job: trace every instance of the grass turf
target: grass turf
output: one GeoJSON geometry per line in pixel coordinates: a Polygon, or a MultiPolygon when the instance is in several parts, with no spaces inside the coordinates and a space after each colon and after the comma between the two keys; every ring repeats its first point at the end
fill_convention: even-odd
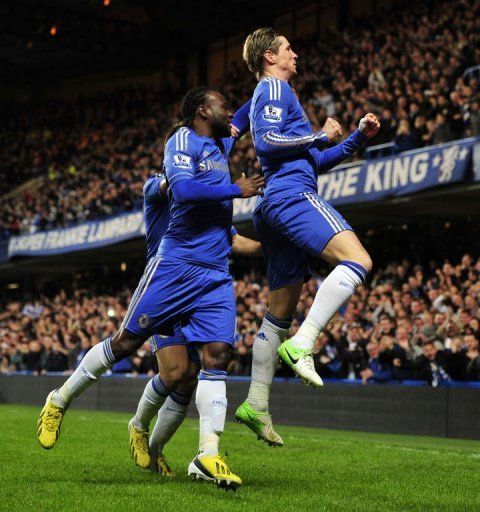
{"type": "Polygon", "coordinates": [[[197,421],[187,420],[164,451],[176,475],[172,480],[166,480],[136,467],[129,455],[127,423],[130,416],[125,414],[87,411],[71,409],[67,414],[57,446],[51,452],[41,449],[36,440],[36,421],[40,408],[12,405],[0,405],[0,510],[25,510],[46,511],[73,510],[170,511],[174,512],[204,510],[237,512],[302,511],[355,511],[420,511],[480,511],[478,476],[480,467],[480,442],[422,437],[374,434],[278,426],[286,444],[285,448],[271,448],[259,442],[243,425],[228,424],[222,440],[222,447],[232,469],[242,477],[244,484],[236,493],[222,491],[211,484],[191,481],[186,474],[187,465],[194,456],[197,444],[197,421]]]}

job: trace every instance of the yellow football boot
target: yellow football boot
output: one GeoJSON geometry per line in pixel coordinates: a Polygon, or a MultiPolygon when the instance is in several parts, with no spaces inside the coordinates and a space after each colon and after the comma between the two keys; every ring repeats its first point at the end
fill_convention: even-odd
{"type": "Polygon", "coordinates": [[[133,458],[138,466],[144,469],[148,469],[151,463],[151,459],[149,451],[148,436],[148,430],[139,429],[134,426],[133,419],[129,422],[128,426],[130,442],[130,451],[133,458]]]}
{"type": "Polygon", "coordinates": [[[151,458],[151,464],[150,469],[161,476],[172,478],[174,474],[167,461],[163,454],[153,455],[152,453],[151,458]]]}
{"type": "Polygon", "coordinates": [[[40,444],[44,449],[51,449],[56,443],[60,434],[60,429],[65,413],[65,409],[52,403],[51,397],[55,390],[53,390],[47,397],[46,401],[37,422],[37,437],[40,444]]]}
{"type": "Polygon", "coordinates": [[[198,480],[201,479],[214,483],[219,487],[228,490],[230,489],[235,490],[243,484],[241,478],[230,471],[225,461],[220,455],[212,456],[199,456],[198,454],[188,467],[188,475],[198,480]]]}

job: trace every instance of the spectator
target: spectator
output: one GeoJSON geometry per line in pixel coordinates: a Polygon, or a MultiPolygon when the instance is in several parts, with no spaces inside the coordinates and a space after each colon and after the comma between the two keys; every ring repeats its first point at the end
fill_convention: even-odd
{"type": "Polygon", "coordinates": [[[435,130],[432,136],[432,140],[431,140],[433,144],[438,144],[446,142],[453,139],[453,134],[451,129],[448,123],[446,116],[443,112],[439,112],[436,117],[435,122],[435,130]]]}
{"type": "Polygon", "coordinates": [[[445,385],[449,383],[451,379],[447,372],[447,358],[445,352],[438,350],[433,341],[425,341],[423,344],[423,355],[419,356],[415,363],[416,372],[415,376],[417,379],[426,381],[433,387],[445,385]]]}
{"type": "Polygon", "coordinates": [[[370,382],[381,383],[385,383],[393,379],[393,368],[386,360],[382,361],[381,354],[381,350],[386,351],[385,347],[380,348],[379,343],[373,339],[367,344],[368,360],[365,368],[360,371],[360,375],[363,384],[370,382]]]}
{"type": "Polygon", "coordinates": [[[476,381],[480,381],[480,366],[479,343],[478,334],[474,334],[473,332],[465,335],[466,355],[468,359],[467,370],[467,380],[476,381]]]}
{"type": "MultiPolygon", "coordinates": [[[[295,42],[295,47],[305,68],[295,81],[295,88],[315,129],[319,129],[327,116],[336,116],[342,124],[346,136],[355,129],[360,118],[368,111],[374,111],[382,120],[381,132],[371,141],[371,145],[397,140],[400,149],[429,145],[480,133],[479,114],[479,83],[474,77],[465,83],[461,75],[467,67],[477,64],[480,57],[480,34],[477,21],[480,17],[480,2],[464,0],[452,3],[442,1],[406,3],[400,8],[393,7],[395,16],[385,11],[338,32],[329,32],[324,39],[295,42]],[[387,17],[391,21],[387,24],[381,22],[387,17]],[[357,41],[346,45],[344,41],[357,41]]],[[[138,208],[141,200],[142,183],[148,173],[162,167],[163,137],[168,127],[176,120],[182,91],[152,82],[147,85],[131,85],[111,92],[69,100],[53,100],[0,105],[0,167],[2,174],[0,194],[10,192],[20,183],[35,178],[28,190],[3,200],[0,218],[0,236],[4,238],[12,234],[29,233],[68,225],[138,208]]],[[[250,97],[255,81],[242,64],[234,63],[219,86],[237,106],[250,97]]],[[[234,172],[258,170],[258,165],[250,138],[246,136],[239,142],[231,163],[234,172]]]]}
{"type": "Polygon", "coordinates": [[[394,141],[397,151],[400,152],[407,151],[418,147],[417,145],[418,139],[414,136],[410,130],[410,125],[408,119],[401,119],[395,137],[394,141]]]}

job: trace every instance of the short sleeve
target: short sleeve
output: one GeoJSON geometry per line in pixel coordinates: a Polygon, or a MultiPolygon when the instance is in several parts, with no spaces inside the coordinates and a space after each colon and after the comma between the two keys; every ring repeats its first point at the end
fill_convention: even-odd
{"type": "Polygon", "coordinates": [[[189,141],[189,130],[185,128],[180,128],[167,142],[165,150],[164,167],[166,176],[170,186],[181,180],[186,180],[193,179],[195,175],[196,165],[194,154],[194,149],[192,141],[189,141]]]}
{"type": "Polygon", "coordinates": [[[293,93],[288,83],[274,78],[267,78],[259,85],[260,89],[252,113],[252,123],[256,132],[275,129],[281,132],[285,125],[289,110],[293,93]]]}

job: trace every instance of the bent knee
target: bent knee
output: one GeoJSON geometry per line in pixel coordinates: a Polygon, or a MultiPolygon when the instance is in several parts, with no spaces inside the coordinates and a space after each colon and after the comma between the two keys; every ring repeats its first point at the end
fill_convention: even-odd
{"type": "Polygon", "coordinates": [[[226,371],[230,362],[232,361],[234,355],[233,350],[234,349],[226,345],[225,344],[224,350],[216,351],[209,351],[207,350],[202,353],[202,367],[215,370],[222,370],[226,371]]]}
{"type": "Polygon", "coordinates": [[[366,271],[368,273],[372,270],[373,264],[372,260],[370,256],[367,252],[368,251],[364,251],[363,254],[359,255],[359,257],[357,257],[356,262],[362,266],[366,271]]]}
{"type": "Polygon", "coordinates": [[[114,355],[117,360],[125,358],[130,356],[136,352],[143,344],[146,340],[126,331],[120,331],[112,338],[111,347],[112,351],[114,355]]]}
{"type": "Polygon", "coordinates": [[[364,269],[367,275],[372,269],[373,264],[371,258],[368,252],[361,246],[356,248],[353,250],[349,250],[346,254],[342,255],[343,257],[337,262],[340,263],[343,261],[350,261],[360,266],[364,269]]]}
{"type": "Polygon", "coordinates": [[[180,365],[167,368],[162,368],[162,378],[170,382],[178,384],[177,385],[189,378],[189,370],[188,365],[180,365]]]}

